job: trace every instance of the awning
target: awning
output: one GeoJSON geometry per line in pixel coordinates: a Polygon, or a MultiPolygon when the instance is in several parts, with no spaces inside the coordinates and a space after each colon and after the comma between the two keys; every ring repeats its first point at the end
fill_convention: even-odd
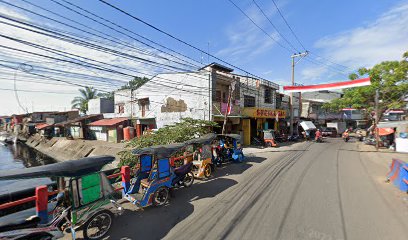
{"type": "Polygon", "coordinates": [[[390,121],[388,122],[380,122],[378,125],[379,128],[396,128],[400,126],[407,125],[408,125],[408,121],[390,121]]]}
{"type": "Polygon", "coordinates": [[[45,123],[41,123],[39,124],[38,124],[34,127],[39,130],[40,130],[44,129],[48,127],[51,127],[52,125],[45,123]]]}
{"type": "Polygon", "coordinates": [[[379,128],[379,135],[382,136],[388,135],[394,133],[394,130],[391,128],[379,128]]]}
{"type": "Polygon", "coordinates": [[[103,119],[93,122],[87,125],[92,126],[113,126],[120,123],[124,122],[128,120],[128,118],[115,118],[111,119],[103,119]]]}

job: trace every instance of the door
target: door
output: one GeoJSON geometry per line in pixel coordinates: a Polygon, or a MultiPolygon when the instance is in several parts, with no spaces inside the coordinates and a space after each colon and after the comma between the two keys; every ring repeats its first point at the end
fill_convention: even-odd
{"type": "Polygon", "coordinates": [[[242,123],[243,137],[243,144],[246,145],[250,145],[250,133],[251,135],[250,127],[251,129],[250,124],[250,119],[242,119],[242,123]]]}

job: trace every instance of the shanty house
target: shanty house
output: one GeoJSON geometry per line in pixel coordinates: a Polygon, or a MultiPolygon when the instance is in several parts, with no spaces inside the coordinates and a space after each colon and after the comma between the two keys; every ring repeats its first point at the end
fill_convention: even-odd
{"type": "Polygon", "coordinates": [[[128,125],[128,118],[113,118],[111,119],[102,119],[88,124],[90,132],[90,138],[92,139],[117,143],[123,140],[123,128],[128,125]]]}

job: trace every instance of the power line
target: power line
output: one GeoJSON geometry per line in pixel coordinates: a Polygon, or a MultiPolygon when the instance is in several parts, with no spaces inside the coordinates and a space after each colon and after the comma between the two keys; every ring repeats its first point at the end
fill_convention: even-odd
{"type": "MultiPolygon", "coordinates": [[[[83,11],[91,15],[111,24],[127,32],[134,34],[134,35],[152,43],[158,46],[173,52],[181,56],[191,60],[195,62],[199,63],[198,61],[187,56],[179,52],[173,50],[167,47],[141,35],[136,33],[135,32],[116,23],[91,12],[90,11],[83,8],[70,2],[63,0],[62,1],[83,11]]],[[[131,38],[134,39],[134,38],[125,33],[124,33],[102,23],[91,18],[90,17],[73,10],[72,9],[67,7],[62,4],[55,1],[56,0],[50,0],[52,1],[68,9],[69,9],[86,18],[91,19],[96,22],[113,30],[131,38]]],[[[163,51],[139,40],[136,40],[139,42],[143,44],[156,50],[160,51],[180,60],[184,61],[192,65],[192,63],[189,62],[172,54],[163,51]]],[[[193,65],[197,67],[201,67],[198,65],[193,64],[193,65]]]]}
{"type": "Polygon", "coordinates": [[[284,36],[273,23],[271,20],[262,9],[257,3],[255,0],[253,0],[253,2],[263,15],[273,27],[282,38],[283,40],[284,38],[285,42],[289,44],[295,51],[299,52],[299,50],[284,36]]]}
{"type": "MultiPolygon", "coordinates": [[[[170,61],[183,65],[185,64],[176,61],[156,54],[146,50],[140,49],[126,43],[125,43],[120,39],[111,35],[107,34],[106,33],[90,27],[83,24],[77,21],[73,20],[55,12],[42,7],[30,2],[26,0],[20,0],[47,12],[69,21],[101,34],[102,35],[95,34],[83,29],[81,29],[71,25],[46,16],[41,14],[36,13],[27,9],[12,4],[8,4],[20,9],[31,13],[36,15],[58,23],[63,25],[88,34],[110,41],[114,42],[117,44],[125,46],[129,48],[138,50],[144,54],[146,54],[164,59],[170,61]],[[102,36],[107,36],[107,38],[102,36]]],[[[167,53],[150,45],[144,42],[134,38],[132,39],[142,44],[150,47],[158,51],[165,53],[167,53]]],[[[89,18],[88,16],[82,15],[85,17],[89,18]]],[[[75,10],[69,9],[73,12],[75,10]]],[[[77,12],[75,12],[78,14],[83,15],[77,12]]],[[[176,58],[178,56],[172,56],[176,58]]],[[[184,60],[186,63],[190,63],[184,60]]],[[[180,57],[179,59],[183,61],[180,57]]],[[[99,23],[102,24],[104,23],[99,23]]]]}
{"type": "MultiPolygon", "coordinates": [[[[278,42],[268,33],[261,27],[248,15],[237,5],[231,0],[227,0],[229,1],[245,16],[258,28],[265,34],[271,38],[273,40],[278,43],[279,47],[280,46],[289,52],[291,52],[292,51],[278,42]]],[[[341,70],[338,69],[326,63],[318,61],[319,60],[314,60],[307,58],[304,60],[317,65],[323,65],[327,67],[332,68],[333,70],[338,72],[343,75],[347,76],[347,74],[341,70]]],[[[104,0],[100,0],[98,1],[102,1],[104,0]]]]}
{"type": "Polygon", "coordinates": [[[278,6],[274,0],[272,0],[273,3],[279,14],[284,21],[287,26],[290,30],[296,39],[297,41],[302,47],[304,51],[308,51],[306,49],[297,36],[290,25],[289,24],[286,19],[283,15],[278,6]]]}
{"type": "MultiPolygon", "coordinates": [[[[77,93],[60,92],[49,91],[37,90],[33,90],[17,89],[18,90],[5,88],[0,88],[0,90],[5,91],[10,91],[25,92],[29,92],[44,93],[61,94],[70,94],[68,95],[79,94],[77,93]]],[[[22,110],[26,111],[26,109],[24,109],[22,110]]]]}
{"type": "MultiPolygon", "coordinates": [[[[265,30],[261,27],[248,15],[233,1],[231,0],[227,0],[232,4],[244,15],[259,29],[272,40],[278,44],[281,47],[285,49],[290,53],[292,53],[292,50],[288,48],[282,44],[265,30]]],[[[103,0],[99,0],[101,1],[103,0]]]]}
{"type": "Polygon", "coordinates": [[[171,38],[179,42],[196,50],[204,54],[208,55],[217,60],[241,71],[262,80],[269,81],[265,79],[249,72],[224,60],[221,59],[189,43],[163,30],[162,30],[155,26],[131,14],[109,3],[104,0],[97,0],[112,8],[132,18],[137,21],[142,23],[147,26],[171,38]]]}
{"type": "MultiPolygon", "coordinates": [[[[72,40],[66,39],[71,37],[63,35],[61,35],[65,38],[63,38],[56,36],[43,33],[30,29],[22,28],[24,29],[30,31],[32,31],[36,33],[45,35],[51,37],[61,40],[70,42],[71,43],[79,43],[77,42],[82,40],[75,40],[77,39],[72,40]]],[[[92,45],[91,49],[92,48],[93,49],[100,50],[101,47],[97,45],[92,45]],[[96,47],[92,47],[94,46],[96,46],[96,47]]],[[[87,43],[80,43],[81,46],[89,47],[87,43]]],[[[17,20],[13,20],[13,19],[8,18],[6,19],[15,21],[19,22],[17,20]]],[[[113,55],[117,56],[117,50],[113,55]]],[[[126,55],[123,57],[128,58],[130,58],[126,55]]],[[[51,33],[56,34],[55,32],[50,31],[51,33]]],[[[20,28],[22,27],[19,26],[14,26],[20,28]]],[[[9,23],[2,23],[10,25],[9,23]]],[[[137,71],[132,69],[132,70],[129,71],[137,71]]],[[[141,74],[145,74],[146,76],[146,72],[141,74]]],[[[103,48],[102,50],[104,52],[105,52],[103,48]]],[[[48,31],[50,30],[46,30],[44,31],[48,31]]],[[[1,15],[0,17],[2,17],[1,15]]],[[[23,24],[25,24],[24,22],[23,24]]],[[[31,27],[33,27],[32,25],[31,27]]],[[[43,30],[42,28],[41,30],[43,30]]],[[[119,54],[121,54],[120,52],[119,54]]],[[[160,64],[159,62],[158,64],[160,64]]],[[[121,68],[123,68],[122,66],[121,68]]],[[[125,69],[127,69],[126,67],[125,69]]],[[[187,69],[186,71],[188,71],[187,69]]]]}
{"type": "MultiPolygon", "coordinates": [[[[273,3],[279,14],[297,41],[300,44],[304,51],[306,51],[306,49],[295,32],[286,19],[278,6],[275,1],[276,0],[271,0],[273,3]]],[[[318,55],[312,52],[310,52],[311,54],[316,56],[317,57],[324,59],[329,62],[333,64],[350,70],[352,71],[355,70],[348,67],[334,62],[329,59],[318,55]]]]}

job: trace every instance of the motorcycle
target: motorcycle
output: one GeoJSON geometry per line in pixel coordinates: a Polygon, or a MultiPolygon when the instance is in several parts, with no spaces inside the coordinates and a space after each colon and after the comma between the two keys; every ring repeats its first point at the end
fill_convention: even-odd
{"type": "Polygon", "coordinates": [[[173,180],[172,185],[175,187],[183,186],[185,187],[189,187],[193,184],[194,180],[194,175],[192,171],[193,169],[193,163],[191,162],[173,170],[176,176],[173,180]]]}
{"type": "Polygon", "coordinates": [[[346,132],[344,132],[342,137],[345,142],[348,142],[350,138],[348,133],[346,132]]]}
{"type": "Polygon", "coordinates": [[[318,136],[320,137],[316,137],[315,140],[317,143],[322,143],[323,141],[323,140],[322,136],[318,136]]]}

